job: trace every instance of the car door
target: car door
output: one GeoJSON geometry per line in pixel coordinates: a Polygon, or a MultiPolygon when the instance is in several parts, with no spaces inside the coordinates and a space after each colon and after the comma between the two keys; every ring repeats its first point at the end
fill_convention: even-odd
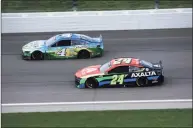
{"type": "Polygon", "coordinates": [[[72,49],[71,46],[71,40],[69,39],[64,39],[57,41],[53,44],[50,46],[49,47],[47,52],[49,53],[51,57],[56,58],[60,58],[60,59],[64,58],[68,58],[72,55],[70,55],[70,50],[72,49]]]}
{"type": "Polygon", "coordinates": [[[116,86],[114,85],[120,86],[125,84],[125,81],[123,81],[127,78],[129,71],[129,67],[127,66],[120,66],[116,67],[112,69],[109,71],[108,72],[106,76],[107,78],[107,76],[111,76],[110,84],[108,85],[112,86],[116,86]]]}

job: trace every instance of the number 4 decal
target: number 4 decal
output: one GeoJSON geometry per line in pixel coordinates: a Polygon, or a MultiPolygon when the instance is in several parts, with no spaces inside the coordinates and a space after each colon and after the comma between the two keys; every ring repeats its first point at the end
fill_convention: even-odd
{"type": "Polygon", "coordinates": [[[58,56],[65,56],[66,52],[66,51],[65,47],[64,49],[60,50],[56,53],[58,56]]]}
{"type": "Polygon", "coordinates": [[[112,85],[116,85],[117,83],[122,84],[123,84],[124,80],[124,77],[128,76],[126,75],[113,75],[112,78],[112,80],[110,84],[112,85]]]}

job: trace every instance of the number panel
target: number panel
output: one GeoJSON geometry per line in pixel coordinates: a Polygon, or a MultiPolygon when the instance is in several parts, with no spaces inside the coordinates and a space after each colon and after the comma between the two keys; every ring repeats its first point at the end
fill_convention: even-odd
{"type": "Polygon", "coordinates": [[[117,80],[118,76],[119,75],[114,75],[113,74],[112,79],[110,84],[112,85],[116,85],[117,80]]]}
{"type": "Polygon", "coordinates": [[[119,87],[124,86],[128,86],[132,85],[131,86],[136,84],[136,77],[131,77],[132,73],[121,74],[121,73],[119,74],[111,74],[111,75],[109,74],[96,76],[95,78],[98,80],[100,88],[101,87],[119,87]]]}
{"type": "Polygon", "coordinates": [[[124,78],[128,75],[121,74],[123,75],[113,75],[112,78],[110,85],[120,85],[124,84],[124,78]]]}
{"type": "Polygon", "coordinates": [[[113,64],[116,64],[114,65],[124,63],[128,64],[132,62],[130,61],[133,59],[129,58],[119,58],[121,59],[116,59],[113,64]]]}
{"type": "Polygon", "coordinates": [[[66,56],[66,48],[64,48],[56,52],[56,55],[61,56],[66,56]]]}
{"type": "Polygon", "coordinates": [[[50,48],[46,51],[47,55],[48,53],[49,59],[60,59],[69,58],[73,58],[74,57],[75,58],[77,53],[75,52],[73,47],[65,47],[61,48],[63,47],[57,48],[59,47],[53,47],[55,48],[50,48]]]}

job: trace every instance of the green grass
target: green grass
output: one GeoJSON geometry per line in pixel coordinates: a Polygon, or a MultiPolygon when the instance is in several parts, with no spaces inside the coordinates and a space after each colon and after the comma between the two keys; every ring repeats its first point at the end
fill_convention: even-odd
{"type": "MultiPolygon", "coordinates": [[[[72,0],[2,0],[2,12],[36,12],[61,11],[72,11],[72,0]]],[[[122,10],[127,9],[125,10],[142,9],[153,9],[155,4],[155,0],[77,0],[77,9],[78,11],[89,10],[122,10]]],[[[160,8],[184,8],[182,7],[188,8],[192,8],[192,0],[160,0],[160,8]]]]}
{"type": "Polygon", "coordinates": [[[74,112],[42,113],[24,113],[6,114],[2,114],[2,127],[57,127],[94,127],[92,126],[99,127],[192,127],[192,109],[172,109],[170,110],[147,110],[125,111],[110,111],[88,112],[74,112]]]}

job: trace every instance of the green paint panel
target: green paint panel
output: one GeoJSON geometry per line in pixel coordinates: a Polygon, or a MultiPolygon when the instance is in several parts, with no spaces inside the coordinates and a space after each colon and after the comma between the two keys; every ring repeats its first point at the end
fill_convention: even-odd
{"type": "Polygon", "coordinates": [[[84,84],[86,80],[87,79],[83,78],[80,80],[80,84],[84,84]]]}
{"type": "Polygon", "coordinates": [[[106,80],[108,80],[112,79],[112,76],[107,76],[105,77],[100,77],[96,78],[98,81],[99,82],[106,80]]]}

